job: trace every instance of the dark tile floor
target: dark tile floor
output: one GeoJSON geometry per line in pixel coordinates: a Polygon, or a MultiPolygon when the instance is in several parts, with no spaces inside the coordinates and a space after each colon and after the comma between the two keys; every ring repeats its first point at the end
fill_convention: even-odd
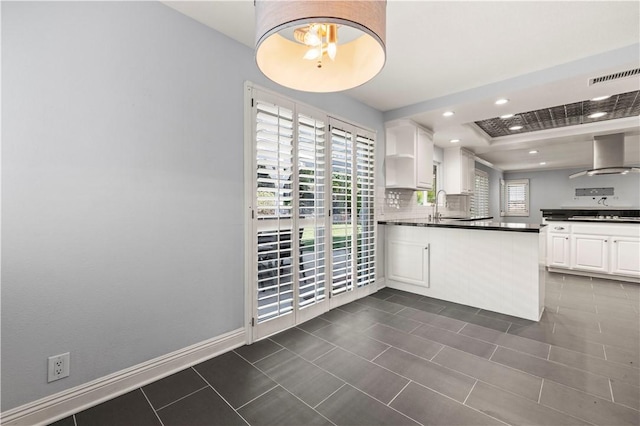
{"type": "Polygon", "coordinates": [[[496,424],[563,425],[567,424],[640,425],[639,285],[550,273],[547,282],[546,311],[539,323],[389,289],[344,306],[275,336],[227,353],[55,423],[62,425],[214,425],[218,424],[285,425],[333,424],[338,425],[475,425],[496,424]]]}

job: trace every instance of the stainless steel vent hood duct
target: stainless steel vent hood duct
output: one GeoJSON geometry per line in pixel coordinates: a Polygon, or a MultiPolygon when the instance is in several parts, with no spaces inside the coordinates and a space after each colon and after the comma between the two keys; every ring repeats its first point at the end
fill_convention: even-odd
{"type": "Polygon", "coordinates": [[[636,173],[640,172],[640,168],[632,167],[624,167],[624,133],[605,135],[593,137],[593,156],[594,158],[593,169],[582,171],[568,176],[574,178],[586,175],[589,176],[603,175],[636,173]]]}

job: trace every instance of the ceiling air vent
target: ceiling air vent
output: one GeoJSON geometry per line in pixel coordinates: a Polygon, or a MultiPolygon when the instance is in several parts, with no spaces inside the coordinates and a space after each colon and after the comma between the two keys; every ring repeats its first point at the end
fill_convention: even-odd
{"type": "Polygon", "coordinates": [[[589,80],[589,85],[593,85],[614,80],[634,76],[640,74],[640,67],[635,69],[629,70],[608,75],[599,77],[593,78],[589,80]]]}

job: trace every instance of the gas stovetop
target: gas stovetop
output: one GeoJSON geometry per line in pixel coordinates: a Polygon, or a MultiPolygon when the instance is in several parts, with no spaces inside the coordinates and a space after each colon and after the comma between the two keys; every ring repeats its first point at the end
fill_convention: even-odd
{"type": "Polygon", "coordinates": [[[631,221],[640,223],[640,217],[625,217],[617,216],[601,215],[596,216],[575,216],[568,218],[568,220],[577,221],[618,221],[627,222],[631,221]]]}

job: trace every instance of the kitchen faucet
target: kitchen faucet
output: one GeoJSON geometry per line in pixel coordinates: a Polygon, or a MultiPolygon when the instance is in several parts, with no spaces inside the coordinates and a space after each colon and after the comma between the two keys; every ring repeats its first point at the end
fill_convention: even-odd
{"type": "Polygon", "coordinates": [[[445,208],[446,206],[446,195],[447,195],[445,190],[441,189],[442,190],[437,191],[435,199],[435,215],[434,219],[437,220],[441,219],[440,218],[438,211],[438,201],[439,195],[442,191],[445,195],[445,208]]]}

